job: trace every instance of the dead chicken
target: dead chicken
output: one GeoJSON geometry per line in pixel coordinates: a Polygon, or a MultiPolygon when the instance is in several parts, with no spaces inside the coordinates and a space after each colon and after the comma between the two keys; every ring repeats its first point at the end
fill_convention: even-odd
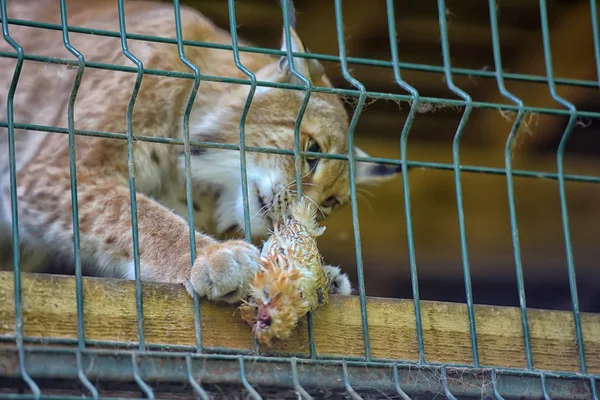
{"type": "Polygon", "coordinates": [[[316,237],[321,236],[325,229],[317,224],[315,212],[310,203],[302,199],[293,209],[290,216],[281,223],[276,224],[270,238],[264,244],[261,256],[261,268],[256,274],[250,290],[249,297],[240,307],[242,319],[252,326],[254,335],[261,344],[269,346],[273,339],[287,339],[301,317],[328,302],[330,293],[350,295],[351,287],[347,275],[341,273],[338,267],[324,265],[316,243],[316,237]]]}

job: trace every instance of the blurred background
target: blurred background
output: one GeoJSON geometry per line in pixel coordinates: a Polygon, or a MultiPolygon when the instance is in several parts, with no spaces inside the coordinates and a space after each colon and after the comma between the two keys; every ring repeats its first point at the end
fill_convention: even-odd
{"type": "MultiPolygon", "coordinates": [[[[416,168],[409,175],[415,251],[421,299],[465,302],[463,265],[469,263],[475,303],[518,305],[514,249],[505,174],[461,173],[468,254],[461,254],[454,174],[451,170],[416,168]]],[[[557,180],[537,177],[514,177],[519,246],[528,306],[570,310],[567,261],[557,180]]],[[[412,297],[402,179],[360,190],[359,214],[366,295],[407,298],[412,297]]],[[[580,110],[595,111],[600,105],[599,65],[595,61],[590,0],[547,0],[553,66],[555,78],[579,80],[573,84],[559,84],[556,91],[580,110]]],[[[452,68],[469,70],[453,76],[455,84],[477,101],[510,104],[498,91],[496,80],[490,74],[494,69],[488,2],[480,0],[446,0],[446,11],[452,68]]],[[[537,75],[539,81],[506,80],[507,89],[522,99],[527,106],[565,108],[553,100],[546,83],[539,3],[534,1],[497,0],[497,10],[504,72],[537,75]]],[[[402,77],[425,97],[455,99],[438,67],[443,66],[437,1],[397,0],[394,5],[399,57],[402,63],[402,77]]],[[[596,258],[600,255],[600,184],[567,181],[566,190],[572,248],[582,311],[600,311],[600,267],[596,258]]],[[[460,163],[465,166],[505,168],[505,144],[516,113],[474,108],[460,143],[460,163]]],[[[426,103],[421,106],[408,138],[408,160],[452,164],[452,143],[464,109],[426,103]]],[[[348,56],[391,61],[385,1],[343,0],[344,29],[348,56]]],[[[513,145],[513,169],[557,173],[556,151],[569,118],[527,113],[513,145]]],[[[408,103],[369,99],[360,116],[355,142],[375,157],[400,158],[400,137],[410,107],[408,103]]],[[[338,55],[333,1],[296,0],[298,32],[311,53],[338,55]]],[[[236,2],[238,33],[260,47],[279,48],[282,16],[277,0],[245,0],[236,2]]],[[[600,122],[589,118],[579,118],[566,146],[565,173],[600,177],[600,122]]],[[[327,220],[328,229],[319,244],[328,263],[341,265],[356,283],[356,257],[350,207],[327,220]]],[[[351,64],[351,73],[372,92],[405,93],[395,82],[391,68],[351,64]]],[[[186,0],[222,27],[229,30],[227,2],[220,0],[186,0]]],[[[343,78],[338,63],[323,63],[336,88],[352,88],[343,78]]],[[[353,99],[347,99],[348,112],[354,112],[353,99]]]]}

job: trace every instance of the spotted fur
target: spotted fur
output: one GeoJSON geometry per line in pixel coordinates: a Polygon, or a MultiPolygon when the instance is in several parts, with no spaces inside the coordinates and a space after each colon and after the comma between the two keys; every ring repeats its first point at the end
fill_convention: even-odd
{"type": "MultiPolygon", "coordinates": [[[[239,240],[217,240],[229,233],[245,229],[239,151],[194,147],[191,152],[197,257],[191,266],[183,154],[181,146],[135,140],[133,144],[141,279],[185,284],[186,289],[215,300],[235,301],[245,294],[258,265],[258,248],[239,240]]],[[[134,279],[132,229],[126,140],[78,135],[75,139],[81,256],[85,274],[134,279]]],[[[16,129],[18,211],[23,269],[37,271],[53,259],[72,266],[74,250],[68,140],[65,134],[16,129]]],[[[67,106],[77,69],[67,65],[25,60],[14,100],[15,122],[67,128],[67,106]]],[[[75,128],[79,130],[125,133],[127,109],[137,74],[87,66],[74,104],[75,128]]],[[[294,157],[247,152],[247,175],[252,238],[262,239],[274,221],[280,219],[294,200],[294,157]]],[[[144,75],[132,116],[133,135],[183,139],[183,115],[194,81],[175,76],[144,75]]],[[[247,85],[220,83],[203,80],[190,115],[191,140],[238,144],[241,113],[251,88],[247,85]]],[[[293,149],[293,129],[304,95],[301,91],[258,87],[245,123],[246,145],[293,149]]],[[[332,94],[313,93],[301,126],[301,146],[329,153],[347,153],[348,118],[340,99],[332,94]]],[[[349,201],[349,181],[347,161],[306,159],[303,166],[304,194],[321,207],[325,215],[349,201]]],[[[126,26],[129,33],[175,38],[174,10],[171,4],[148,1],[125,1],[126,26]]],[[[69,25],[119,32],[117,4],[114,0],[68,0],[69,25]]],[[[85,56],[86,62],[130,67],[134,65],[124,56],[119,38],[70,32],[71,44],[85,56]]],[[[10,34],[30,55],[74,59],[63,45],[61,32],[11,25],[10,34]]],[[[144,69],[191,73],[178,56],[177,45],[128,39],[129,51],[143,62],[144,69]]],[[[232,51],[186,46],[185,55],[205,75],[246,78],[233,62],[232,51]]],[[[0,229],[0,252],[5,262],[9,259],[11,210],[6,128],[0,128],[0,203],[3,220],[0,229]]],[[[181,6],[182,32],[185,40],[231,45],[231,36],[195,10],[181,6]]],[[[297,83],[285,58],[241,52],[241,61],[260,81],[297,83]]],[[[52,0],[8,0],[8,17],[60,24],[59,2],[52,0]]],[[[15,58],[0,58],[0,119],[6,120],[7,95],[16,63],[15,58]]],[[[319,62],[294,57],[294,67],[318,86],[332,86],[319,62]]],[[[366,163],[357,163],[357,182],[368,182],[396,172],[366,163]]],[[[292,28],[292,51],[306,51],[292,28]]],[[[0,51],[15,52],[5,43],[0,43],[0,51]]]]}

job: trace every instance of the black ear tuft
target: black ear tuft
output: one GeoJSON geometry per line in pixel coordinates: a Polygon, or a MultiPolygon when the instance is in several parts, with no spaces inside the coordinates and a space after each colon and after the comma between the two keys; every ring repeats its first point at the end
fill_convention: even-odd
{"type": "MultiPolygon", "coordinates": [[[[357,183],[366,183],[366,184],[385,181],[392,179],[398,175],[402,170],[404,166],[403,164],[397,165],[381,164],[369,162],[357,161],[356,164],[355,174],[357,183]]],[[[361,157],[369,157],[369,155],[361,149],[355,146],[355,155],[361,157]]]]}
{"type": "Polygon", "coordinates": [[[373,175],[382,176],[391,176],[401,172],[404,166],[400,165],[393,165],[393,166],[382,164],[378,164],[372,169],[372,173],[373,175]]]}

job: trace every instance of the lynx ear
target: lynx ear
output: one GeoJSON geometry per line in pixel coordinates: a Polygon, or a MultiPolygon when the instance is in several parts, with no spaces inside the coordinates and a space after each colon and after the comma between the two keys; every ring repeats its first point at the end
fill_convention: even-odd
{"type": "MultiPolygon", "coordinates": [[[[355,176],[357,184],[365,184],[383,182],[392,179],[397,176],[397,174],[401,172],[403,166],[392,166],[367,162],[355,161],[355,176]]],[[[367,153],[358,147],[354,147],[355,156],[364,157],[370,157],[367,153]]]]}
{"type": "MultiPolygon", "coordinates": [[[[318,61],[313,59],[301,58],[292,56],[294,69],[300,74],[308,79],[312,83],[314,84],[319,82],[324,73],[324,69],[318,61]]],[[[278,64],[280,71],[285,73],[286,80],[290,83],[302,84],[302,81],[292,74],[289,65],[289,59],[287,55],[283,55],[280,59],[278,64]]],[[[290,26],[290,33],[291,51],[294,53],[309,53],[300,39],[296,31],[290,26]]],[[[282,34],[282,45],[281,50],[287,52],[288,48],[286,42],[285,29],[282,34]]]]}

